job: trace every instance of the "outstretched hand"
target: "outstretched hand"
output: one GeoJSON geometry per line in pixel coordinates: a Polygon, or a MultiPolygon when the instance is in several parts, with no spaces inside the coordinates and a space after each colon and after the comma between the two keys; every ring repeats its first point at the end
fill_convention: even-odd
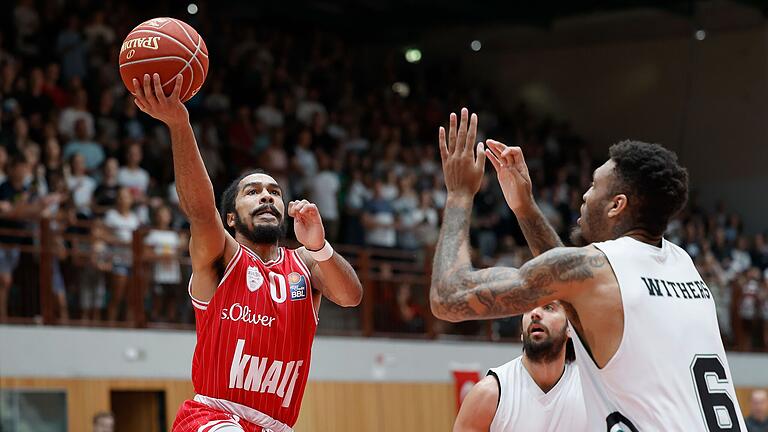
{"type": "Polygon", "coordinates": [[[532,192],[532,184],[527,166],[525,162],[521,148],[514,146],[508,146],[498,141],[488,139],[486,142],[488,146],[486,153],[497,173],[498,180],[508,206],[514,211],[519,211],[524,209],[534,203],[532,192]]]}
{"type": "Polygon", "coordinates": [[[144,74],[143,84],[137,79],[133,79],[135,103],[139,109],[152,117],[165,123],[170,126],[172,125],[189,121],[189,115],[187,109],[181,101],[179,97],[183,82],[183,75],[178,75],[174,78],[175,84],[172,92],[170,96],[165,96],[159,74],[155,73],[151,78],[149,74],[144,74]]]}
{"type": "Polygon", "coordinates": [[[291,201],[288,205],[288,215],[294,218],[294,230],[297,240],[309,250],[315,251],[323,248],[325,241],[325,233],[321,217],[318,209],[316,205],[305,200],[299,201],[291,201]]]}
{"type": "Polygon", "coordinates": [[[475,141],[477,133],[477,114],[472,114],[470,118],[467,108],[462,108],[460,123],[457,128],[457,115],[451,112],[448,135],[442,126],[439,130],[439,145],[446,186],[449,195],[465,198],[473,198],[480,188],[483,176],[486,156],[483,143],[477,143],[477,152],[475,153],[475,141]]]}

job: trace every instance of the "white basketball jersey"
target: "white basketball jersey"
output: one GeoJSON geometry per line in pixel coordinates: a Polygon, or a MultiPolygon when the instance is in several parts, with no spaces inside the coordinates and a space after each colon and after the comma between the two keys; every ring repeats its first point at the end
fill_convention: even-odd
{"type": "Polygon", "coordinates": [[[502,432],[533,431],[537,432],[580,431],[586,430],[586,416],[577,365],[566,363],[564,373],[556,385],[545,394],[529,374],[522,362],[521,356],[499,367],[491,369],[489,373],[495,375],[500,385],[500,396],[498,406],[490,428],[490,432],[502,432]]]}
{"type": "Polygon", "coordinates": [[[581,377],[589,424],[585,430],[614,432],[727,431],[747,432],[732,382],[730,371],[719,331],[713,297],[687,253],[675,245],[663,239],[661,249],[625,236],[616,240],[593,244],[607,256],[619,284],[624,312],[623,338],[617,351],[603,369],[598,369],[575,331],[571,332],[581,377]]]}

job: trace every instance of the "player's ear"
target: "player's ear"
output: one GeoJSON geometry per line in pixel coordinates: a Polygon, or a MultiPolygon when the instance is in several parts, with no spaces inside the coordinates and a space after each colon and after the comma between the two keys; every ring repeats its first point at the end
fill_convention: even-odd
{"type": "Polygon", "coordinates": [[[235,214],[230,212],[231,213],[227,213],[226,221],[228,227],[233,228],[235,227],[235,214]]]}
{"type": "Polygon", "coordinates": [[[624,194],[618,194],[613,197],[611,201],[611,206],[608,212],[608,217],[615,217],[622,213],[626,209],[628,205],[628,197],[624,194]]]}

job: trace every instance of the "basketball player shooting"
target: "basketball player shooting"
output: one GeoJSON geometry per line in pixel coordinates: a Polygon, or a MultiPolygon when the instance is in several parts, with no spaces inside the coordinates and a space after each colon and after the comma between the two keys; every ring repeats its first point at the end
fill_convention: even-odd
{"type": "Polygon", "coordinates": [[[586,431],[586,416],[578,368],[572,363],[574,359],[573,347],[568,338],[569,331],[565,310],[558,300],[525,313],[522,318],[523,331],[522,335],[523,355],[501,366],[491,369],[486,377],[475,385],[463,401],[454,426],[453,432],[501,432],[532,431],[541,432],[586,431]]]}
{"type": "Polygon", "coordinates": [[[179,99],[183,77],[177,76],[172,95],[164,96],[159,76],[144,75],[143,83],[133,79],[135,103],[144,112],[166,124],[170,128],[176,185],[181,207],[191,224],[190,252],[193,272],[188,289],[196,316],[197,340],[192,367],[192,380],[197,396],[181,406],[173,427],[173,432],[288,432],[296,422],[309,371],[311,348],[317,324],[317,315],[322,295],[342,306],[357,306],[362,298],[362,287],[353,269],[326,241],[321,217],[316,206],[306,200],[289,202],[287,216],[294,217],[296,238],[304,247],[293,250],[278,246],[283,233],[286,210],[280,185],[267,173],[256,171],[244,174],[227,188],[221,199],[221,214],[217,211],[213,188],[197,146],[186,108],[179,99]]]}
{"type": "Polygon", "coordinates": [[[456,114],[451,114],[449,130],[439,129],[439,144],[448,196],[435,257],[430,295],[433,314],[448,321],[496,318],[519,314],[559,299],[568,313],[582,383],[589,431],[746,431],[718,327],[713,297],[686,252],[662,237],[669,220],[686,204],[689,177],[674,153],[658,145],[624,140],[609,149],[610,159],[594,171],[592,185],[584,195],[580,216],[572,237],[581,247],[564,247],[532,199],[531,182],[520,149],[489,140],[489,150],[481,142],[475,147],[477,116],[463,109],[458,127],[456,114]],[[470,263],[469,230],[472,201],[480,186],[486,157],[492,160],[508,203],[515,213],[532,251],[537,256],[518,269],[497,267],[475,270],[470,263]]]}

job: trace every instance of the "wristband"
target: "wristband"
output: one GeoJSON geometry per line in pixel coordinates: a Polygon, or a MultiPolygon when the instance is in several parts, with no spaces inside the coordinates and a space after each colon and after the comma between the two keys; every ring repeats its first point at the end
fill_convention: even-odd
{"type": "Polygon", "coordinates": [[[315,261],[320,262],[329,260],[333,255],[334,251],[330,244],[326,240],[323,247],[319,250],[314,251],[312,250],[306,249],[310,255],[315,261]]]}

